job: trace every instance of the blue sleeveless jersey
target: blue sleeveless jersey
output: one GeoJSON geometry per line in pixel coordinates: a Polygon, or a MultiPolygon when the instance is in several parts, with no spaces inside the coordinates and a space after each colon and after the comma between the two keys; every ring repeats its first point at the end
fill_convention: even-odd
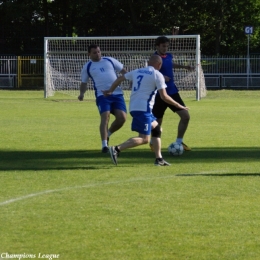
{"type": "MultiPolygon", "coordinates": [[[[166,91],[168,95],[172,95],[173,94],[178,93],[178,89],[175,84],[174,81],[173,64],[173,57],[171,53],[166,53],[166,54],[162,56],[160,54],[160,58],[161,56],[163,62],[160,71],[164,76],[168,76],[170,79],[170,81],[166,82],[165,82],[167,86],[166,91]]],[[[155,54],[159,55],[156,51],[155,54]]]]}

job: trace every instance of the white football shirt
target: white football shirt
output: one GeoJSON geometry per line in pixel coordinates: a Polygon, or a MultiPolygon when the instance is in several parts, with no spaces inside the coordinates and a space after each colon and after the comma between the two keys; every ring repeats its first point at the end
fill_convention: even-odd
{"type": "MultiPolygon", "coordinates": [[[[100,61],[96,62],[91,61],[91,60],[84,65],[81,72],[81,80],[83,83],[87,83],[90,77],[92,79],[95,91],[96,98],[98,96],[103,95],[103,94],[101,90],[108,90],[111,86],[113,82],[117,79],[117,76],[116,72],[120,72],[123,68],[123,64],[121,63],[117,60],[111,57],[102,57],[100,61]]],[[[123,94],[122,88],[118,87],[117,87],[113,93],[115,95],[119,94],[123,94]]]]}
{"type": "Polygon", "coordinates": [[[124,75],[124,77],[132,82],[132,90],[130,98],[129,111],[140,111],[151,112],[154,104],[155,95],[157,90],[166,88],[165,80],[163,76],[159,71],[154,69],[155,68],[151,66],[147,66],[149,67],[134,70],[129,72],[124,75]]]}

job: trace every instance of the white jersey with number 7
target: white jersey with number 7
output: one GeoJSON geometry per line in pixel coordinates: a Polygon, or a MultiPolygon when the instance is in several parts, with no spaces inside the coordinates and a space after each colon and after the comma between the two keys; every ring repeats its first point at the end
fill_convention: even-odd
{"type": "Polygon", "coordinates": [[[155,68],[150,66],[143,68],[134,70],[129,72],[124,75],[124,77],[132,82],[132,90],[131,94],[130,99],[129,111],[140,111],[151,112],[154,104],[155,95],[158,89],[162,89],[167,87],[165,80],[163,76],[159,71],[154,69],[155,68]]]}

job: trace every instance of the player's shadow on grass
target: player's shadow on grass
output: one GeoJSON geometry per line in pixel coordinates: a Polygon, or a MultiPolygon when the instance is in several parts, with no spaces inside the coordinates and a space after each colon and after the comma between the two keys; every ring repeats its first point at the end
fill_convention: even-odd
{"type": "MultiPolygon", "coordinates": [[[[87,150],[49,151],[20,151],[0,150],[0,171],[25,170],[75,170],[79,169],[86,170],[92,170],[109,169],[114,166],[111,161],[109,154],[102,154],[100,150],[87,150]]],[[[240,162],[255,162],[260,160],[260,147],[219,148],[211,147],[205,148],[193,148],[193,150],[189,152],[185,152],[182,156],[174,157],[169,155],[166,149],[162,150],[164,158],[171,163],[176,165],[177,164],[217,163],[240,162]]],[[[147,147],[144,148],[140,147],[123,151],[118,159],[118,167],[138,167],[138,165],[146,164],[153,166],[154,158],[154,153],[147,147]]]]}
{"type": "Polygon", "coordinates": [[[78,151],[74,150],[60,151],[18,151],[0,150],[0,171],[15,170],[30,170],[34,171],[43,170],[97,170],[108,168],[107,164],[101,163],[103,157],[108,157],[108,154],[103,154],[99,151],[78,151]]]}
{"type": "Polygon", "coordinates": [[[232,177],[236,176],[241,177],[246,177],[250,176],[259,177],[260,175],[260,173],[222,173],[224,174],[220,173],[215,173],[217,174],[211,173],[196,173],[198,174],[194,173],[195,174],[190,173],[192,174],[176,174],[176,176],[181,177],[195,177],[200,176],[217,177],[232,177]]]}

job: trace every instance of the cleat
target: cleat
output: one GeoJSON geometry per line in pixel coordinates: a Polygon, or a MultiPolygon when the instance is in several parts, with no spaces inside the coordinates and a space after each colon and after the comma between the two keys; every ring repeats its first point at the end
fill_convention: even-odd
{"type": "Polygon", "coordinates": [[[106,146],[102,148],[102,153],[108,153],[109,152],[109,148],[106,146]]]}
{"type": "Polygon", "coordinates": [[[117,162],[118,152],[116,151],[114,146],[110,146],[112,147],[109,147],[109,150],[112,162],[116,165],[117,165],[117,162]]]}
{"type": "Polygon", "coordinates": [[[191,151],[191,148],[182,142],[181,144],[182,144],[185,151],[191,151]]]}
{"type": "Polygon", "coordinates": [[[154,165],[157,166],[170,166],[170,164],[163,159],[159,160],[160,159],[155,159],[155,161],[154,165]]]}

